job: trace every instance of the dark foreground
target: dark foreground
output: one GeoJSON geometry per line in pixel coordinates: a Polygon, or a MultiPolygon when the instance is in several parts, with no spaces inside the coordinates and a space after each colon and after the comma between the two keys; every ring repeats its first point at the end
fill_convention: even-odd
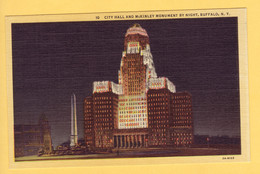
{"type": "Polygon", "coordinates": [[[15,158],[15,162],[22,161],[30,161],[51,160],[58,160],[79,159],[86,159],[119,158],[127,158],[148,157],[163,157],[184,156],[204,156],[225,155],[237,155],[241,154],[240,148],[209,148],[206,147],[202,148],[183,148],[161,149],[154,148],[142,149],[114,149],[112,153],[106,153],[108,152],[91,154],[78,155],[74,155],[52,156],[31,156],[19,157],[15,158]]]}

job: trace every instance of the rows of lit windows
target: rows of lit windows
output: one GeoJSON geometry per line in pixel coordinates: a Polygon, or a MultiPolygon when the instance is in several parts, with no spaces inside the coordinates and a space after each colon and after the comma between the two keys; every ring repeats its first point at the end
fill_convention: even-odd
{"type": "MultiPolygon", "coordinates": [[[[151,138],[152,137],[166,137],[166,132],[158,132],[160,133],[156,133],[152,134],[151,138]]],[[[166,138],[165,139],[166,141],[166,138]]]]}
{"type": "Polygon", "coordinates": [[[193,127],[190,125],[174,125],[173,128],[189,128],[189,129],[193,127]]]}
{"type": "Polygon", "coordinates": [[[100,97],[95,96],[94,99],[95,100],[109,100],[107,99],[111,100],[111,97],[102,97],[104,96],[100,97]]]}
{"type": "Polygon", "coordinates": [[[127,108],[122,109],[125,111],[120,111],[120,115],[133,114],[139,114],[146,113],[146,108],[142,109],[133,109],[129,111],[128,112],[127,108]]]}
{"type": "MultiPolygon", "coordinates": [[[[157,129],[161,128],[159,129],[163,128],[167,128],[169,126],[165,124],[152,124],[151,122],[151,129],[157,129]]],[[[150,125],[150,124],[149,123],[149,125],[150,125]]]]}
{"type": "Polygon", "coordinates": [[[153,119],[158,119],[156,120],[160,119],[163,119],[168,118],[168,115],[161,115],[155,114],[157,115],[152,115],[154,116],[150,117],[151,121],[153,119]]]}
{"type": "Polygon", "coordinates": [[[151,129],[151,130],[153,134],[157,134],[164,133],[168,130],[166,126],[165,128],[157,129],[153,129],[155,128],[151,129]]]}
{"type": "Polygon", "coordinates": [[[84,114],[91,113],[92,109],[90,107],[89,109],[85,108],[84,112],[86,113],[84,114]]]}
{"type": "Polygon", "coordinates": [[[175,98],[173,99],[186,99],[184,98],[190,99],[190,96],[186,95],[182,95],[178,96],[176,95],[171,97],[175,98]]]}
{"type": "Polygon", "coordinates": [[[172,106],[175,108],[191,108],[191,105],[189,104],[177,104],[179,105],[176,104],[172,106]]]}
{"type": "Polygon", "coordinates": [[[166,145],[166,142],[153,141],[151,144],[154,145],[166,145]]]}
{"type": "Polygon", "coordinates": [[[177,113],[174,113],[175,118],[177,116],[187,116],[191,115],[191,112],[181,112],[177,113]]]}
{"type": "Polygon", "coordinates": [[[111,104],[113,102],[109,101],[97,101],[93,103],[96,105],[101,104],[111,104]]]}
{"type": "Polygon", "coordinates": [[[138,69],[133,69],[135,68],[131,69],[128,69],[128,82],[142,82],[141,78],[142,80],[144,76],[143,77],[142,72],[139,71],[138,73],[138,69]]]}
{"type": "Polygon", "coordinates": [[[123,102],[129,103],[127,102],[131,103],[130,102],[136,103],[134,102],[139,102],[146,101],[146,97],[143,96],[145,95],[142,95],[138,96],[132,96],[132,98],[127,99],[129,98],[120,98],[119,101],[121,103],[125,103],[123,102]]]}
{"type": "Polygon", "coordinates": [[[153,145],[166,145],[167,138],[166,137],[166,132],[162,130],[166,130],[164,129],[157,129],[158,132],[156,133],[151,134],[150,139],[150,144],[153,145]]]}
{"type": "Polygon", "coordinates": [[[172,133],[173,136],[192,136],[192,133],[190,132],[183,133],[181,132],[182,133],[178,132],[176,133],[172,133]]]}
{"type": "Polygon", "coordinates": [[[188,120],[185,121],[182,120],[178,121],[174,121],[174,123],[179,124],[183,124],[192,123],[190,120],[186,121],[188,120]]]}
{"type": "Polygon", "coordinates": [[[88,112],[88,113],[85,114],[85,119],[91,119],[92,114],[88,112]]]}
{"type": "Polygon", "coordinates": [[[126,89],[125,87],[125,91],[128,86],[128,89],[129,95],[136,95],[140,94],[140,91],[141,93],[144,86],[145,85],[141,83],[144,83],[145,71],[144,73],[145,69],[139,65],[142,65],[138,63],[140,62],[139,58],[137,61],[136,56],[133,57],[129,58],[124,60],[127,62],[125,62],[127,69],[127,77],[126,75],[124,79],[125,84],[129,84],[129,86],[125,85],[126,89]]]}
{"type": "Polygon", "coordinates": [[[85,120],[85,125],[89,126],[93,125],[90,123],[93,123],[93,119],[87,119],[89,120],[85,120]]]}
{"type": "Polygon", "coordinates": [[[190,100],[173,100],[173,103],[176,103],[174,104],[179,103],[190,103],[190,100]]]}
{"type": "Polygon", "coordinates": [[[90,106],[91,102],[87,102],[85,99],[85,104],[88,106],[90,106]]]}
{"type": "Polygon", "coordinates": [[[110,126],[111,127],[112,126],[112,122],[104,122],[98,121],[94,123],[95,128],[99,128],[100,129],[101,128],[102,130],[102,127],[109,127],[110,126]]]}
{"type": "Polygon", "coordinates": [[[101,132],[96,132],[95,145],[97,147],[111,147],[112,145],[112,140],[111,142],[112,137],[106,136],[103,135],[105,134],[104,131],[99,131],[101,132]]]}
{"type": "MultiPolygon", "coordinates": [[[[85,125],[85,129],[91,131],[92,127],[91,125],[87,125],[86,127],[85,125]]],[[[85,123],[88,124],[90,123],[85,123]]]]}
{"type": "MultiPolygon", "coordinates": [[[[132,128],[143,127],[147,126],[147,107],[146,96],[140,96],[136,97],[127,99],[120,99],[120,96],[118,100],[123,102],[119,102],[119,106],[118,110],[119,116],[118,115],[119,121],[118,119],[119,128],[132,128]],[[131,123],[129,123],[129,120],[131,120],[131,123]]],[[[124,83],[124,90],[129,93],[127,94],[130,95],[140,95],[140,92],[144,92],[146,91],[141,89],[144,89],[145,83],[145,66],[143,65],[142,56],[141,58],[139,54],[134,55],[131,55],[124,58],[123,57],[124,64],[122,70],[123,74],[122,72],[124,83]]]]}
{"type": "Polygon", "coordinates": [[[97,127],[108,126],[112,126],[112,122],[104,122],[104,118],[103,120],[99,120],[95,121],[94,126],[97,127]]]}
{"type": "Polygon", "coordinates": [[[168,104],[164,102],[159,102],[161,103],[157,102],[155,103],[149,103],[148,106],[160,106],[168,104]]]}
{"type": "Polygon", "coordinates": [[[183,145],[187,144],[191,144],[192,142],[192,137],[191,133],[177,133],[179,134],[174,134],[174,139],[175,145],[183,144],[183,145]]]}
{"type": "Polygon", "coordinates": [[[122,123],[120,122],[119,124],[120,128],[142,128],[147,126],[147,122],[145,121],[141,121],[137,122],[128,122],[122,123]]]}
{"type": "MultiPolygon", "coordinates": [[[[163,98],[159,97],[161,98],[152,98],[147,101],[155,102],[168,101],[168,98],[163,98]]],[[[166,102],[162,103],[165,104],[165,103],[166,102]]]]}
{"type": "Polygon", "coordinates": [[[132,106],[139,105],[137,106],[142,105],[146,105],[147,102],[145,101],[141,101],[139,102],[125,102],[127,103],[120,102],[120,105],[118,106],[132,106]]]}
{"type": "Polygon", "coordinates": [[[119,114],[119,116],[117,117],[122,118],[128,118],[132,117],[141,118],[146,117],[146,114],[144,113],[140,113],[142,114],[119,114]]]}
{"type": "Polygon", "coordinates": [[[108,126],[104,125],[101,125],[101,126],[97,128],[96,126],[95,129],[96,130],[110,130],[114,128],[110,126],[112,126],[113,125],[108,126]]]}
{"type": "Polygon", "coordinates": [[[148,94],[148,97],[151,99],[163,98],[167,98],[167,94],[165,93],[151,93],[153,94],[148,94]]]}
{"type": "Polygon", "coordinates": [[[148,103],[148,106],[154,106],[152,107],[148,107],[150,111],[151,110],[155,110],[160,109],[160,110],[164,109],[168,109],[167,105],[163,103],[148,103]]]}
{"type": "MultiPolygon", "coordinates": [[[[95,115],[95,120],[107,119],[110,119],[108,120],[112,119],[112,114],[97,114],[99,115],[95,115]]],[[[107,120],[103,120],[105,121],[107,120]]]]}
{"type": "Polygon", "coordinates": [[[97,118],[96,116],[95,121],[100,121],[98,122],[103,121],[103,122],[106,121],[112,121],[112,117],[108,117],[107,115],[103,115],[98,117],[97,118]]]}
{"type": "Polygon", "coordinates": [[[182,116],[180,117],[175,117],[172,119],[177,120],[178,120],[181,119],[179,120],[184,119],[191,119],[191,117],[187,116],[182,116]]]}
{"type": "MultiPolygon", "coordinates": [[[[143,70],[143,68],[135,67],[130,68],[126,69],[128,70],[127,73],[128,71],[128,76],[130,74],[135,76],[133,77],[141,77],[144,75],[139,71],[137,70],[143,70]]],[[[130,78],[132,79],[139,80],[138,78],[130,78]]]]}
{"type": "MultiPolygon", "coordinates": [[[[166,138],[165,137],[157,136],[152,136],[151,138],[152,142],[153,140],[156,141],[166,141],[166,138]]],[[[159,143],[161,142],[156,142],[159,143]]]]}
{"type": "Polygon", "coordinates": [[[164,114],[168,114],[168,111],[156,111],[154,112],[149,112],[149,116],[150,114],[153,115],[157,115],[164,114]]]}
{"type": "Polygon", "coordinates": [[[157,124],[162,127],[166,126],[168,125],[160,125],[163,124],[170,122],[167,120],[152,120],[148,122],[150,123],[148,124],[157,124]]]}
{"type": "Polygon", "coordinates": [[[130,109],[130,107],[122,107],[118,109],[120,114],[135,113],[145,113],[146,111],[146,106],[141,106],[139,107],[135,107],[130,109]]]}
{"type": "Polygon", "coordinates": [[[111,108],[110,110],[98,110],[94,112],[96,113],[105,113],[112,112],[111,108]]]}
{"type": "Polygon", "coordinates": [[[85,109],[84,111],[85,115],[91,113],[91,109],[85,109]]]}
{"type": "Polygon", "coordinates": [[[145,121],[148,119],[146,118],[123,118],[125,119],[120,119],[120,122],[132,122],[141,121],[145,121]]]}
{"type": "Polygon", "coordinates": [[[122,102],[133,101],[131,102],[136,101],[146,101],[146,96],[133,96],[135,97],[127,98],[121,98],[120,97],[119,102],[122,102]]]}
{"type": "Polygon", "coordinates": [[[146,97],[141,97],[137,96],[139,97],[135,97],[127,99],[120,99],[118,100],[123,102],[119,102],[119,124],[119,128],[137,128],[146,127],[147,125],[147,120],[146,107],[147,109],[146,101],[146,97]]]}
{"type": "Polygon", "coordinates": [[[183,112],[184,111],[188,112],[186,111],[191,111],[191,108],[180,108],[182,109],[177,108],[179,109],[173,108],[173,111],[181,112],[179,111],[183,112]]]}
{"type": "Polygon", "coordinates": [[[90,136],[86,136],[87,141],[88,140],[92,140],[94,138],[90,136]]]}
{"type": "Polygon", "coordinates": [[[91,144],[93,138],[92,133],[93,135],[93,124],[92,109],[92,98],[87,98],[89,99],[85,99],[85,103],[84,107],[85,113],[84,119],[85,117],[85,126],[84,124],[85,132],[85,136],[86,142],[87,144],[91,144]],[[90,99],[91,101],[89,101],[90,99]]]}
{"type": "Polygon", "coordinates": [[[160,115],[161,114],[154,114],[156,115],[152,115],[148,118],[151,120],[157,120],[155,119],[159,120],[168,118],[168,115],[164,114],[160,115]]]}
{"type": "Polygon", "coordinates": [[[153,94],[149,94],[148,96],[153,97],[158,97],[163,96],[161,97],[167,96],[167,93],[151,93],[153,94]]]}
{"type": "MultiPolygon", "coordinates": [[[[155,105],[155,107],[148,107],[149,112],[151,109],[151,111],[154,110],[168,110],[167,104],[166,106],[161,103],[157,104],[159,105],[155,105]]],[[[149,104],[147,104],[150,106],[153,106],[149,104]]]]}
{"type": "Polygon", "coordinates": [[[93,115],[91,113],[91,110],[85,110],[85,112],[86,120],[89,116],[93,115]]]}
{"type": "Polygon", "coordinates": [[[120,123],[121,128],[122,127],[129,128],[137,128],[141,126],[141,127],[145,127],[146,126],[146,122],[134,122],[132,123],[120,123]]]}
{"type": "Polygon", "coordinates": [[[127,109],[125,110],[140,109],[144,109],[142,108],[146,106],[146,102],[139,102],[131,103],[133,102],[129,103],[120,103],[120,107],[119,105],[120,109],[118,110],[121,110],[125,108],[127,109]]]}

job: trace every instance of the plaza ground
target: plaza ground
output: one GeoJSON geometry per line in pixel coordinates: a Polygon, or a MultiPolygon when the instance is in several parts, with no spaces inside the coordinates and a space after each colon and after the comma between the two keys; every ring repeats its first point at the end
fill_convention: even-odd
{"type": "Polygon", "coordinates": [[[107,153],[107,152],[91,154],[78,155],[74,155],[52,156],[27,156],[14,158],[16,162],[23,161],[31,161],[52,160],[58,160],[79,159],[92,159],[113,158],[127,158],[148,157],[157,157],[190,156],[204,156],[225,155],[237,155],[241,154],[240,148],[210,148],[205,147],[201,148],[176,148],[160,149],[156,148],[140,149],[114,149],[112,153],[107,153]]]}

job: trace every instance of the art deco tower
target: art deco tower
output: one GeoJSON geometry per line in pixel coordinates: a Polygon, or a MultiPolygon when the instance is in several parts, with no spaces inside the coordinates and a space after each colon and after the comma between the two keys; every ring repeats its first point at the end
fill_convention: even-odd
{"type": "MultiPolygon", "coordinates": [[[[119,95],[119,114],[118,121],[119,119],[118,127],[119,129],[140,128],[148,128],[147,109],[147,98],[146,93],[149,89],[149,83],[153,82],[162,81],[157,76],[154,65],[149,43],[149,37],[145,29],[143,29],[139,24],[135,24],[128,29],[125,35],[124,44],[124,52],[123,50],[119,74],[119,85],[122,85],[123,93],[122,95],[119,95]]],[[[175,87],[170,81],[168,86],[172,88],[173,92],[175,92],[175,87]]],[[[150,87],[152,87],[151,83],[150,87]]]]}
{"type": "Polygon", "coordinates": [[[74,93],[73,93],[71,97],[71,131],[70,142],[70,146],[74,146],[78,144],[78,140],[77,127],[77,122],[76,107],[76,97],[74,93]]]}

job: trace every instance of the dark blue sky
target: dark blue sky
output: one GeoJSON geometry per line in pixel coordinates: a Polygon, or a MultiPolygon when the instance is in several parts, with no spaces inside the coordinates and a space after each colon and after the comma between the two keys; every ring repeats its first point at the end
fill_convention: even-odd
{"type": "Polygon", "coordinates": [[[157,75],[167,77],[176,85],[177,92],[188,91],[192,94],[194,125],[195,134],[206,135],[219,135],[240,136],[239,82],[238,57],[238,41],[237,18],[202,18],[196,19],[152,20],[126,21],[86,22],[35,23],[13,24],[12,29],[14,112],[14,124],[36,124],[41,114],[45,113],[50,122],[54,147],[63,142],[69,140],[70,132],[70,96],[74,92],[77,98],[77,109],[79,133],[80,138],[83,138],[83,104],[84,98],[92,94],[92,81],[109,80],[117,82],[118,73],[123,49],[124,35],[127,29],[135,23],[139,23],[147,32],[150,38],[150,44],[157,75]]]}

